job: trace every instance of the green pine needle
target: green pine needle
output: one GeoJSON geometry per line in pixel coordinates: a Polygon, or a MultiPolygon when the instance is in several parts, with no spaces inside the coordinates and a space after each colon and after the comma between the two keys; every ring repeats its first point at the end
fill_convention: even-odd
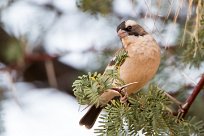
{"type": "Polygon", "coordinates": [[[102,93],[106,90],[115,87],[119,87],[125,84],[124,83],[120,78],[119,75],[119,68],[120,66],[124,61],[127,56],[127,52],[123,49],[121,49],[116,55],[116,59],[113,61],[115,62],[111,69],[107,69],[104,73],[103,75],[99,73],[95,72],[96,73],[88,73],[88,75],[85,75],[79,76],[77,80],[75,80],[72,86],[74,87],[73,92],[74,90],[74,95],[75,95],[79,103],[79,104],[84,105],[86,104],[91,105],[95,104],[98,107],[100,104],[101,103],[99,98],[102,93]]]}
{"type": "MultiPolygon", "coordinates": [[[[172,103],[164,93],[164,91],[159,88],[155,85],[150,85],[148,91],[144,92],[144,91],[132,95],[128,97],[129,104],[122,103],[118,100],[112,100],[111,104],[107,104],[105,108],[106,113],[101,115],[100,118],[101,119],[99,127],[95,129],[95,133],[99,135],[116,136],[120,135],[125,136],[132,135],[137,135],[138,130],[143,130],[143,133],[148,136],[168,135],[173,136],[187,136],[193,134],[202,135],[204,132],[203,122],[195,122],[193,118],[189,120],[178,120],[177,117],[172,115],[166,108],[172,103]]],[[[101,105],[100,96],[104,91],[108,89],[122,86],[124,83],[119,76],[119,70],[120,66],[125,60],[127,56],[127,52],[123,49],[117,53],[113,64],[111,69],[106,69],[106,71],[102,74],[96,72],[94,73],[88,73],[88,75],[84,75],[79,77],[73,84],[74,89],[73,90],[76,97],[79,103],[83,105],[96,105],[97,107],[101,105]]]]}
{"type": "Polygon", "coordinates": [[[178,120],[177,117],[172,115],[166,108],[171,102],[166,96],[161,89],[154,85],[150,85],[147,92],[141,92],[132,95],[128,98],[129,104],[124,104],[117,100],[112,100],[112,103],[107,105],[105,109],[106,113],[101,115],[100,125],[96,130],[95,128],[95,133],[102,135],[109,135],[113,136],[122,135],[126,136],[131,135],[136,135],[139,130],[143,129],[143,131],[146,135],[155,136],[161,135],[161,136],[165,135],[178,136],[186,136],[191,134],[195,134],[202,135],[204,131],[203,122],[194,122],[191,120],[178,120]]]}

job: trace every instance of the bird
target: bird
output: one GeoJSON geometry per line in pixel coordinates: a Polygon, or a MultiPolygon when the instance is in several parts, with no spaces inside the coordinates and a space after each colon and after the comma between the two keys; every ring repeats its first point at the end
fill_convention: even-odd
{"type": "MultiPolygon", "coordinates": [[[[127,20],[119,24],[117,28],[117,33],[122,43],[122,47],[118,50],[124,49],[128,54],[128,57],[126,57],[122,64],[119,67],[119,73],[120,79],[122,79],[125,83],[126,84],[132,84],[127,86],[125,90],[126,94],[124,97],[128,97],[130,94],[137,93],[144,85],[148,83],[156,73],[159,67],[160,63],[160,48],[158,44],[151,34],[150,34],[140,25],[135,21],[133,20],[127,20]]],[[[96,107],[95,105],[92,105],[90,109],[87,112],[81,119],[79,122],[80,125],[84,125],[86,128],[91,129],[100,113],[107,103],[111,101],[115,96],[120,96],[122,97],[120,93],[117,91],[113,89],[108,89],[100,96],[101,102],[101,106],[96,107]]],[[[107,69],[111,69],[114,63],[114,59],[113,58],[107,67],[106,66],[105,72],[107,69]]]]}

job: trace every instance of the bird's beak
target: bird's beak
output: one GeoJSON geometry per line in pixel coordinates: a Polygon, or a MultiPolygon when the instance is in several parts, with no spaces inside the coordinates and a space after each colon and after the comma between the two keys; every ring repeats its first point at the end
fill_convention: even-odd
{"type": "Polygon", "coordinates": [[[129,35],[128,34],[126,31],[119,29],[119,31],[117,33],[118,35],[121,39],[129,35]]]}

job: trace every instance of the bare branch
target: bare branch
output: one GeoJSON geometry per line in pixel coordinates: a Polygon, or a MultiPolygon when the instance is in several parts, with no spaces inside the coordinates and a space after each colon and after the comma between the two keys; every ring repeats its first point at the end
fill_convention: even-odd
{"type": "Polygon", "coordinates": [[[190,108],[195,99],[199,93],[202,89],[204,85],[204,75],[203,73],[199,81],[196,86],[195,86],[193,91],[191,95],[189,96],[185,102],[181,107],[179,110],[179,111],[178,115],[180,119],[181,118],[185,117],[185,116],[190,108]]]}

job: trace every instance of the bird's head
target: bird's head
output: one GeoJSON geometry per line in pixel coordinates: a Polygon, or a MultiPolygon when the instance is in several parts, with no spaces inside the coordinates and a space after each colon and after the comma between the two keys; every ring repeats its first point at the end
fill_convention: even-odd
{"type": "Polygon", "coordinates": [[[124,21],[117,27],[117,31],[118,35],[121,39],[127,36],[132,36],[130,35],[137,36],[143,36],[147,34],[147,32],[136,22],[132,20],[126,20],[128,21],[124,21]]]}

